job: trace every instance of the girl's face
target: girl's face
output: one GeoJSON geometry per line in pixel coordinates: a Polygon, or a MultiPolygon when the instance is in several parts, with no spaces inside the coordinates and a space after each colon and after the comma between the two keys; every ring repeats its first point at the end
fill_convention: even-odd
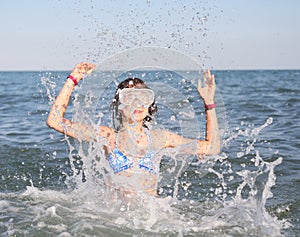
{"type": "Polygon", "coordinates": [[[123,117],[129,121],[134,122],[138,122],[143,121],[143,119],[147,116],[148,112],[148,108],[154,101],[154,93],[152,90],[144,88],[125,88],[119,91],[119,100],[120,102],[119,109],[122,113],[123,117]]]}
{"type": "Polygon", "coordinates": [[[142,122],[145,117],[146,117],[148,112],[148,108],[147,108],[143,106],[136,106],[132,105],[134,106],[125,106],[125,109],[123,110],[123,114],[129,122],[142,122]]]}

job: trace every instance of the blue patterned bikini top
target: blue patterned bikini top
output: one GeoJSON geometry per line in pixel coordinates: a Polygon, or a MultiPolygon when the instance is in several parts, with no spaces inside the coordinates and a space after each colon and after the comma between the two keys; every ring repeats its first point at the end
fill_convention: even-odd
{"type": "MultiPolygon", "coordinates": [[[[117,149],[119,148],[114,148],[112,152],[108,155],[108,159],[110,166],[113,170],[115,174],[128,169],[132,167],[133,166],[133,162],[125,156],[122,152],[117,149]]],[[[138,167],[147,171],[151,173],[154,173],[154,165],[152,159],[155,153],[156,152],[150,152],[143,157],[139,160],[138,167]]]]}

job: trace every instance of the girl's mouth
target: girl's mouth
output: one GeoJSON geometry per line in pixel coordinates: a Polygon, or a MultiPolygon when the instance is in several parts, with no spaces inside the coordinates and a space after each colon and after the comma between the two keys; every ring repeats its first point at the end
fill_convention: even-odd
{"type": "Polygon", "coordinates": [[[141,110],[136,109],[136,111],[135,109],[133,113],[136,114],[140,114],[144,112],[141,110]]]}

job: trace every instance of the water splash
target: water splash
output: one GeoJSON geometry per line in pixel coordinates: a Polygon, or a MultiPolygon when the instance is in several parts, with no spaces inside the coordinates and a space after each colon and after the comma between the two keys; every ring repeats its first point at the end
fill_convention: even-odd
{"type": "MultiPolygon", "coordinates": [[[[65,138],[66,145],[69,149],[69,161],[65,164],[72,172],[61,171],[60,176],[67,177],[64,181],[66,188],[59,190],[52,190],[48,187],[36,188],[32,183],[25,192],[1,194],[0,210],[3,215],[0,226],[1,232],[8,235],[52,234],[69,236],[80,235],[118,234],[158,236],[162,235],[196,236],[200,233],[206,236],[242,235],[261,236],[281,236],[281,231],[289,224],[284,220],[278,220],[274,214],[270,214],[266,207],[267,203],[272,197],[271,189],[275,184],[276,178],[274,170],[282,162],[282,158],[275,158],[268,153],[262,152],[260,148],[265,144],[260,142],[260,136],[273,122],[273,118],[269,118],[261,125],[247,124],[243,121],[240,126],[232,131],[227,129],[228,136],[223,139],[223,153],[204,161],[189,160],[185,163],[182,159],[182,152],[164,151],[171,158],[165,161],[163,169],[164,175],[159,190],[159,198],[154,198],[141,192],[137,194],[135,201],[119,199],[112,186],[107,185],[107,174],[104,169],[108,169],[104,154],[99,144],[104,144],[105,140],[98,140],[88,143],[65,138]]],[[[110,98],[109,85],[114,87],[120,77],[124,72],[119,73],[114,71],[92,75],[74,92],[73,110],[75,119],[82,119],[89,124],[98,125],[111,123],[105,118],[110,117],[103,109],[108,108],[107,102],[110,98]],[[104,86],[98,83],[100,90],[92,83],[86,83],[97,79],[100,74],[104,86]],[[111,84],[106,82],[112,77],[116,79],[111,84]]],[[[186,123],[198,116],[204,116],[192,106],[188,107],[190,101],[197,99],[181,94],[181,90],[193,91],[193,87],[190,81],[196,78],[191,71],[183,75],[175,71],[161,70],[169,76],[164,79],[162,72],[151,74],[165,84],[174,85],[173,94],[179,98],[181,106],[174,106],[174,100],[161,100],[161,105],[176,113],[181,112],[181,117],[171,114],[161,119],[171,124],[163,124],[164,129],[175,125],[188,133],[191,128],[186,123]],[[189,108],[187,114],[185,108],[189,108]]],[[[56,96],[55,88],[57,83],[51,74],[44,76],[41,80],[45,88],[50,104],[56,96]]],[[[145,79],[150,75],[145,70],[141,76],[145,79]]],[[[167,86],[156,86],[155,89],[163,91],[167,86]]],[[[53,149],[51,155],[56,158],[59,152],[53,149]]],[[[41,168],[39,178],[45,177],[41,168]]],[[[129,74],[137,73],[134,69],[129,74]]]]}
{"type": "MultiPolygon", "coordinates": [[[[30,186],[24,196],[34,202],[38,200],[43,204],[50,203],[45,209],[47,217],[38,214],[36,218],[39,222],[36,226],[42,229],[56,229],[56,234],[60,231],[73,234],[81,234],[98,230],[107,231],[112,228],[115,233],[126,230],[129,234],[137,234],[141,231],[147,235],[165,233],[183,235],[188,234],[192,236],[200,232],[208,236],[238,235],[243,234],[263,236],[280,236],[280,230],[289,224],[284,220],[279,220],[266,211],[266,201],[272,197],[271,187],[275,185],[276,178],[274,168],[282,162],[282,158],[275,159],[271,157],[263,158],[258,145],[260,134],[273,122],[273,118],[268,118],[265,123],[259,126],[252,125],[242,129],[246,123],[242,122],[240,127],[232,131],[228,130],[224,112],[219,115],[223,137],[223,153],[203,161],[187,160],[182,159],[183,152],[166,150],[163,155],[167,155],[169,159],[162,168],[161,185],[158,189],[160,198],[155,198],[138,191],[135,200],[120,200],[113,186],[106,184],[110,181],[105,170],[109,170],[103,151],[99,144],[104,144],[108,141],[97,138],[95,142],[83,142],[66,139],[70,152],[69,156],[72,175],[68,175],[66,182],[68,189],[57,194],[53,191],[42,191],[30,186]],[[56,225],[51,224],[51,218],[70,220],[56,225]],[[54,196],[61,196],[62,205],[54,196]],[[75,229],[69,224],[73,222],[78,224],[75,229]],[[237,146],[236,141],[242,143],[237,146]]],[[[192,96],[195,79],[199,77],[199,71],[195,74],[191,71],[184,73],[176,71],[157,68],[156,62],[152,62],[151,69],[141,67],[138,71],[136,66],[132,65],[135,70],[127,71],[99,71],[87,78],[81,88],[76,91],[73,103],[74,119],[92,125],[111,125],[108,103],[116,85],[122,77],[137,75],[145,80],[150,77],[162,82],[157,84],[153,81],[151,85],[157,93],[157,100],[161,102],[161,106],[166,108],[172,113],[165,113],[165,117],[161,119],[164,128],[168,129],[177,126],[183,134],[193,134],[193,126],[189,126],[189,122],[199,116],[205,116],[191,103],[198,100],[192,96]],[[180,100],[178,105],[173,98],[163,99],[165,95],[164,91],[169,91],[175,98],[180,100]],[[188,91],[190,95],[184,95],[181,91],[188,91]],[[175,85],[179,89],[165,85],[175,85]],[[163,124],[166,120],[169,124],[163,124]],[[96,78],[101,78],[101,82],[96,78]]],[[[51,88],[51,78],[43,78],[44,84],[48,88],[47,93],[51,102],[55,96],[51,88]]],[[[201,120],[194,120],[193,125],[198,124],[198,130],[205,125],[200,125],[201,120]]],[[[122,60],[110,59],[109,66],[114,62],[122,62],[122,60]]],[[[126,55],[130,62],[130,54],[127,50],[126,55]]],[[[160,53],[167,60],[168,56],[160,53]]],[[[118,68],[123,68],[121,63],[118,68]]]]}
{"type": "Polygon", "coordinates": [[[226,236],[240,235],[263,236],[281,236],[281,230],[289,224],[283,220],[279,220],[266,210],[266,201],[272,197],[271,189],[275,184],[276,178],[274,169],[282,162],[282,158],[262,157],[256,145],[262,132],[271,124],[272,119],[268,118],[265,124],[232,132],[231,137],[225,140],[227,149],[219,156],[215,157],[215,163],[201,179],[197,175],[197,170],[193,170],[193,163],[176,178],[177,184],[180,189],[164,197],[156,198],[150,196],[140,195],[137,203],[112,200],[105,187],[104,176],[101,172],[102,167],[100,148],[94,143],[87,144],[83,143],[75,144],[68,139],[70,164],[74,172],[66,181],[69,188],[62,190],[39,189],[33,186],[29,186],[26,191],[20,194],[1,194],[0,210],[3,215],[0,227],[3,233],[9,235],[52,234],[65,236],[84,235],[97,235],[101,232],[105,235],[120,234],[154,236],[162,236],[167,234],[179,236],[189,235],[196,236],[200,233],[206,236],[226,236]],[[236,140],[244,142],[247,147],[242,147],[244,155],[238,156],[233,145],[236,140]],[[84,163],[80,169],[76,164],[78,154],[84,163]],[[184,195],[179,198],[180,190],[184,190],[184,195]],[[84,173],[85,181],[81,180],[84,173]]]}

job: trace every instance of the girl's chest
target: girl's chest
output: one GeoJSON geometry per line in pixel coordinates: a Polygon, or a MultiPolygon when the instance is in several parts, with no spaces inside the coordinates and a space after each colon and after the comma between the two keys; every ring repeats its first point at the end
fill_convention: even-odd
{"type": "Polygon", "coordinates": [[[151,145],[151,138],[149,135],[143,134],[135,134],[121,133],[116,136],[115,147],[116,147],[120,150],[121,150],[130,155],[140,157],[146,154],[148,150],[154,149],[151,145]]]}
{"type": "Polygon", "coordinates": [[[135,134],[123,131],[120,131],[122,132],[114,133],[109,139],[109,149],[107,149],[111,151],[115,148],[119,148],[118,149],[125,153],[129,153],[139,155],[137,156],[142,156],[150,151],[156,151],[160,150],[164,147],[164,143],[163,134],[155,131],[154,132],[150,131],[147,131],[147,133],[139,134],[135,134]]]}

